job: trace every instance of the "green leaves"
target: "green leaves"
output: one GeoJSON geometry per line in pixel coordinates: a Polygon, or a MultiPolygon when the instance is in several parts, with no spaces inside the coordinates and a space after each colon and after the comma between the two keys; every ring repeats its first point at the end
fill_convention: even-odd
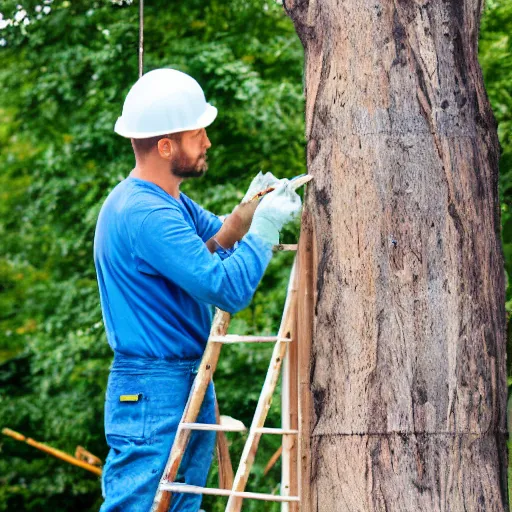
{"type": "MultiPolygon", "coordinates": [[[[504,248],[507,275],[512,275],[512,111],[512,95],[510,87],[512,80],[512,39],[510,35],[512,23],[512,5],[509,1],[497,0],[488,0],[482,23],[479,56],[484,76],[487,91],[498,125],[498,133],[502,150],[500,162],[500,176],[499,185],[502,219],[502,237],[504,248]]],[[[507,286],[507,310],[512,312],[512,288],[507,286]]]]}
{"type": "MultiPolygon", "coordinates": [[[[99,208],[111,189],[132,171],[134,160],[130,142],[117,136],[112,130],[130,86],[137,80],[138,4],[104,1],[5,1],[0,8],[5,20],[22,19],[0,31],[7,44],[0,48],[0,81],[9,94],[0,96],[0,190],[1,280],[0,357],[10,361],[0,365],[0,415],[4,425],[72,453],[78,443],[104,458],[107,450],[103,430],[103,398],[111,355],[103,330],[92,256],[94,229],[99,208]]],[[[304,171],[302,50],[292,25],[278,4],[249,1],[230,4],[220,1],[193,2],[147,2],[145,13],[145,68],[174,67],[193,75],[203,86],[208,100],[220,109],[218,118],[207,131],[213,145],[209,154],[210,170],[204,179],[185,183],[182,189],[200,204],[218,214],[229,213],[240,200],[251,179],[260,169],[289,178],[304,171]]],[[[2,439],[0,510],[98,510],[101,499],[98,479],[12,440],[2,439]]],[[[270,358],[269,348],[230,347],[222,359],[216,383],[222,410],[249,424],[270,358]]],[[[289,254],[276,255],[251,306],[234,318],[231,332],[275,333],[279,324],[291,261],[289,254]]],[[[275,439],[263,444],[256,474],[260,473],[279,442],[275,439]]],[[[276,485],[277,468],[271,479],[257,477],[256,485],[268,492],[276,485]]],[[[233,455],[241,453],[243,437],[233,436],[233,455]]],[[[209,510],[221,510],[220,504],[207,497],[204,506],[209,510]]],[[[268,424],[279,422],[279,404],[275,404],[268,424]]],[[[297,225],[285,235],[290,242],[297,240],[297,225]]]]}

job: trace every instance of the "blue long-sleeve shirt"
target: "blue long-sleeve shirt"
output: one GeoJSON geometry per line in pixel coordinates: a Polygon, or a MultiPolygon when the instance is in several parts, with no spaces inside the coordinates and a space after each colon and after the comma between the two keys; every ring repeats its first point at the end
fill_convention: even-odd
{"type": "Polygon", "coordinates": [[[256,235],[248,234],[238,243],[236,250],[218,251],[212,255],[205,244],[220,228],[222,223],[218,217],[202,208],[181,192],[178,200],[155,184],[129,176],[114,188],[103,205],[97,223],[94,244],[94,258],[97,274],[103,317],[109,344],[114,351],[127,355],[171,359],[191,359],[201,357],[210,331],[213,305],[232,313],[240,310],[248,305],[271,258],[271,246],[256,235]]]}

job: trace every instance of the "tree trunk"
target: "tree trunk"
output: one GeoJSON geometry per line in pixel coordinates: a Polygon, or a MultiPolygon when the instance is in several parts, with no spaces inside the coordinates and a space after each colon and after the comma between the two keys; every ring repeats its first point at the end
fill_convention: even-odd
{"type": "Polygon", "coordinates": [[[315,177],[307,193],[301,240],[299,341],[303,367],[301,408],[302,511],[426,511],[507,511],[506,396],[504,278],[497,182],[499,149],[495,127],[477,58],[478,31],[482,5],[481,0],[284,0],[305,50],[306,131],[308,170],[315,177]]]}

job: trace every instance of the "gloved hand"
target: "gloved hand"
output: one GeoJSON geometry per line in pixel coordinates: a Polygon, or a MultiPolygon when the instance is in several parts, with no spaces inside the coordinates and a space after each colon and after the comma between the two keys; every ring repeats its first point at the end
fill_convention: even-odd
{"type": "Polygon", "coordinates": [[[251,225],[255,211],[259,204],[259,200],[250,201],[257,193],[265,190],[272,186],[277,186],[283,180],[278,180],[272,173],[268,172],[264,174],[260,171],[252,181],[242,201],[225,220],[223,228],[223,232],[218,235],[217,240],[226,244],[230,247],[234,242],[242,239],[248,231],[251,225]]]}
{"type": "Polygon", "coordinates": [[[301,201],[300,197],[295,191],[291,182],[286,179],[282,179],[277,185],[275,190],[264,196],[259,203],[254,214],[249,233],[253,233],[259,236],[266,241],[274,245],[279,244],[279,233],[284,225],[295,217],[299,212],[301,205],[301,201]]]}
{"type": "Polygon", "coordinates": [[[260,171],[252,181],[241,203],[245,203],[254,197],[257,193],[266,189],[272,186],[277,186],[281,180],[277,179],[270,171],[264,174],[260,171]]]}

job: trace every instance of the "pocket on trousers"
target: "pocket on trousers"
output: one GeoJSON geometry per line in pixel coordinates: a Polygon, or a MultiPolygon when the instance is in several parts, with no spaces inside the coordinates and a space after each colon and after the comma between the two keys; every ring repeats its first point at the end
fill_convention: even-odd
{"type": "Polygon", "coordinates": [[[105,433],[108,441],[109,436],[116,436],[126,438],[133,440],[144,440],[146,428],[147,404],[147,399],[141,392],[137,395],[131,395],[138,398],[124,401],[121,399],[121,395],[108,398],[105,403],[105,433]]]}

